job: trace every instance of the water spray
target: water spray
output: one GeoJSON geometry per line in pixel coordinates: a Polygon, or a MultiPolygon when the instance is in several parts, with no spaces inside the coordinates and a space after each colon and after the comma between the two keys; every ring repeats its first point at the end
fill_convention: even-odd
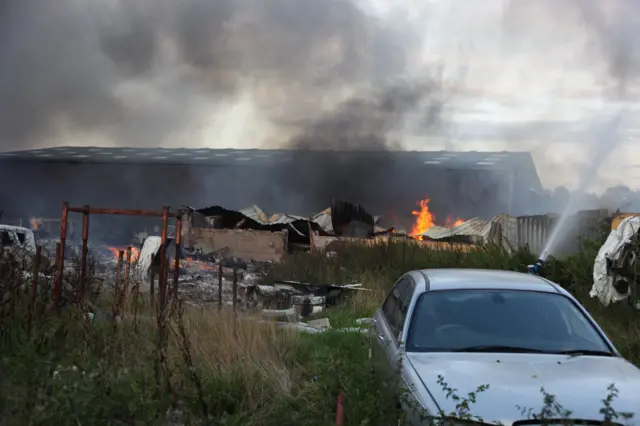
{"type": "Polygon", "coordinates": [[[591,149],[591,161],[587,163],[585,167],[580,174],[578,187],[571,196],[568,203],[546,242],[545,246],[543,250],[535,264],[528,267],[530,273],[538,275],[550,252],[555,249],[557,242],[564,236],[570,216],[577,210],[577,197],[582,195],[594,181],[601,165],[608,157],[611,152],[615,149],[622,139],[619,134],[619,130],[620,124],[626,114],[626,109],[623,109],[613,116],[611,120],[604,123],[596,132],[594,143],[591,149]]]}

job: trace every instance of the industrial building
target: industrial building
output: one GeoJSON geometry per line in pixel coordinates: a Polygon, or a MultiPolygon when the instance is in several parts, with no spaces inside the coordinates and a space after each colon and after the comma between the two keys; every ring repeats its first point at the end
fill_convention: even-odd
{"type": "Polygon", "coordinates": [[[467,152],[271,150],[58,147],[0,154],[1,168],[0,207],[5,217],[58,216],[63,200],[80,206],[158,209],[166,204],[175,209],[183,205],[198,207],[220,205],[229,208],[241,208],[254,204],[271,213],[282,212],[307,216],[328,207],[332,196],[363,205],[371,214],[411,219],[411,211],[419,200],[429,197],[431,210],[440,218],[453,215],[460,218],[481,217],[489,219],[499,213],[521,214],[543,190],[530,152],[467,152]]]}

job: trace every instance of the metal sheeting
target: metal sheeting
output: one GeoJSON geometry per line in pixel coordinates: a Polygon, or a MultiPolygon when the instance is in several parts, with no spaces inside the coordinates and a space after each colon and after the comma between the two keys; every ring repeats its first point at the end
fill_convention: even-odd
{"type": "MultiPolygon", "coordinates": [[[[475,237],[480,241],[501,243],[508,249],[527,249],[535,254],[541,253],[545,247],[559,219],[558,214],[515,217],[504,215],[499,215],[488,221],[476,218],[469,220],[454,228],[435,226],[429,229],[421,235],[431,240],[443,240],[448,238],[464,236],[475,237]]],[[[570,217],[566,224],[566,230],[561,231],[557,246],[553,249],[555,255],[572,253],[579,250],[581,239],[592,237],[597,226],[608,214],[608,210],[587,210],[577,212],[570,217]]]]}
{"type": "Polygon", "coordinates": [[[439,240],[458,236],[481,237],[487,237],[489,234],[491,223],[485,220],[477,218],[472,218],[453,228],[449,228],[438,226],[433,226],[420,235],[431,240],[439,240]]]}
{"type": "Polygon", "coordinates": [[[264,224],[268,224],[268,219],[264,211],[257,206],[254,205],[240,210],[238,212],[249,218],[259,223],[264,224]]]}
{"type": "Polygon", "coordinates": [[[518,217],[516,226],[517,232],[517,238],[513,245],[519,248],[527,248],[533,253],[541,253],[551,233],[556,222],[556,217],[549,215],[537,215],[535,216],[530,216],[518,217]]]}
{"type": "Polygon", "coordinates": [[[324,230],[328,232],[333,232],[333,228],[331,214],[331,208],[328,208],[313,216],[311,220],[320,226],[324,230]]]}
{"type": "Polygon", "coordinates": [[[268,220],[268,224],[272,225],[281,224],[289,224],[298,221],[306,221],[310,219],[300,216],[292,215],[280,213],[276,213],[271,216],[268,220]]]}
{"type": "MultiPolygon", "coordinates": [[[[503,245],[509,249],[527,249],[535,254],[541,253],[545,247],[559,219],[559,215],[544,215],[513,217],[502,215],[495,217],[492,222],[500,225],[503,245]]],[[[576,212],[566,221],[566,229],[560,232],[557,246],[552,250],[554,255],[575,253],[580,247],[581,239],[593,237],[597,227],[608,214],[608,210],[587,210],[576,212]]]]}
{"type": "MultiPolygon", "coordinates": [[[[253,205],[240,210],[228,210],[218,206],[213,206],[200,209],[189,208],[193,214],[198,213],[198,215],[205,217],[211,215],[221,215],[234,216],[229,220],[236,220],[232,223],[238,222],[243,217],[247,218],[262,226],[293,225],[296,222],[312,222],[324,231],[329,233],[333,233],[333,229],[331,219],[331,209],[327,209],[311,218],[300,216],[281,213],[274,214],[269,217],[258,205],[253,205]]],[[[295,229],[297,233],[301,233],[300,229],[295,229]]]]}

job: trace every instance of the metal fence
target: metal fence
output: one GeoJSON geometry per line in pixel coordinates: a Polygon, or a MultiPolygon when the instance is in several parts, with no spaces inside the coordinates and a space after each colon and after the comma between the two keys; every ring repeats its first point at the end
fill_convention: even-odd
{"type": "MultiPolygon", "coordinates": [[[[495,219],[501,228],[503,242],[513,249],[527,248],[533,253],[538,254],[542,252],[559,222],[561,216],[555,215],[542,215],[515,217],[502,216],[495,219]]],[[[590,238],[595,236],[602,221],[609,216],[609,212],[605,210],[583,210],[572,215],[562,224],[563,228],[558,230],[558,236],[553,248],[553,255],[574,253],[579,250],[584,238],[590,238]]]]}

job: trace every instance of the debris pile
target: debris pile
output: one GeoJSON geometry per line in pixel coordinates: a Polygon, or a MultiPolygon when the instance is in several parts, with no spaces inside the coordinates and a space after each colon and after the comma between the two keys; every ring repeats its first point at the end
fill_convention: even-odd
{"type": "MultiPolygon", "coordinates": [[[[265,316],[290,320],[311,315],[340,302],[345,293],[362,289],[360,284],[344,286],[304,283],[289,281],[266,282],[266,274],[272,262],[247,261],[229,256],[224,250],[206,254],[182,250],[179,259],[178,290],[181,297],[198,306],[215,305],[233,306],[238,309],[262,310],[265,316]]],[[[144,243],[134,268],[137,279],[142,280],[141,289],[146,290],[150,288],[152,280],[157,281],[157,268],[160,263],[161,242],[159,237],[149,237],[144,243]]],[[[169,286],[173,282],[175,259],[175,246],[171,247],[174,241],[168,240],[166,252],[169,269],[169,286]]]]}

